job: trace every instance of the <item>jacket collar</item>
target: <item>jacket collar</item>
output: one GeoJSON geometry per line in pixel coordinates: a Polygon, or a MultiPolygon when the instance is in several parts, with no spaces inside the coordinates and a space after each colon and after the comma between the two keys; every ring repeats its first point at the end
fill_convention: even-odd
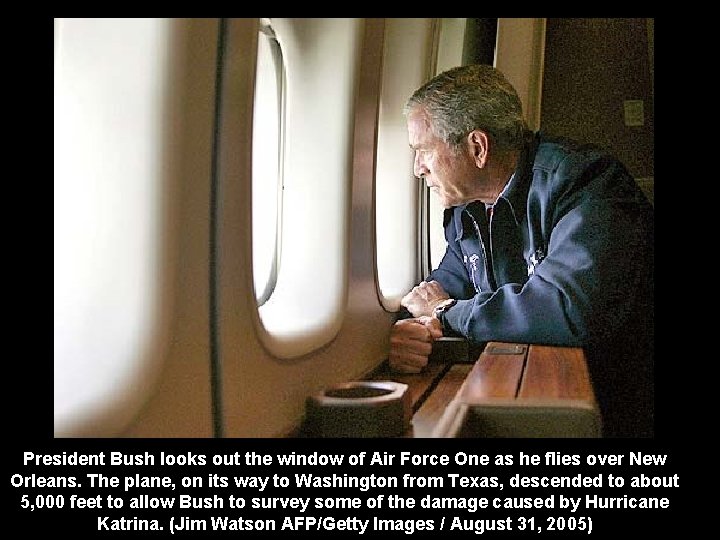
{"type": "Polygon", "coordinates": [[[517,226],[524,220],[526,214],[528,194],[532,178],[532,169],[539,140],[539,134],[528,132],[525,143],[521,152],[513,178],[510,184],[500,196],[508,202],[514,216],[517,226]]]}
{"type": "MultiPolygon", "coordinates": [[[[513,174],[509,183],[500,195],[499,199],[504,199],[509,205],[517,226],[522,222],[526,216],[527,198],[532,177],[532,168],[539,141],[539,134],[528,132],[525,143],[521,152],[516,169],[513,174]]],[[[456,242],[461,239],[464,231],[462,213],[470,202],[465,204],[453,207],[445,210],[444,220],[446,225],[451,215],[455,224],[456,242]]]]}

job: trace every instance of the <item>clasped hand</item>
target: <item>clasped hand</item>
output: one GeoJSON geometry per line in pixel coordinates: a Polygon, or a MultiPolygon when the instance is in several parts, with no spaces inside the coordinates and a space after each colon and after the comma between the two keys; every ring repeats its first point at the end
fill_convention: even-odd
{"type": "Polygon", "coordinates": [[[441,323],[433,316],[434,307],[450,297],[437,281],[421,282],[402,298],[401,303],[415,317],[397,321],[391,329],[389,363],[393,370],[404,373],[419,373],[427,364],[429,355],[431,354],[433,341],[443,335],[441,323]]]}
{"type": "Polygon", "coordinates": [[[443,336],[440,322],[434,317],[422,316],[416,318],[406,319],[397,321],[391,328],[389,362],[391,369],[403,373],[420,373],[427,364],[428,358],[432,351],[432,344],[434,340],[443,336]]]}
{"type": "Polygon", "coordinates": [[[407,308],[414,317],[427,316],[432,316],[434,308],[440,303],[450,297],[437,280],[429,282],[422,282],[416,286],[406,295],[401,299],[401,305],[407,308]]]}

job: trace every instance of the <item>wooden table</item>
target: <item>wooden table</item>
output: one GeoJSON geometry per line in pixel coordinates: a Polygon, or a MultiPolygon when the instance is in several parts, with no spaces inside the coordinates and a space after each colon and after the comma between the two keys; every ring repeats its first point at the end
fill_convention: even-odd
{"type": "MultiPolygon", "coordinates": [[[[472,438],[513,437],[533,438],[538,437],[601,437],[601,420],[588,370],[584,353],[581,348],[496,342],[488,342],[479,355],[452,343],[439,355],[434,355],[423,372],[416,374],[401,374],[390,371],[387,361],[363,380],[372,381],[394,381],[407,384],[412,406],[412,418],[404,437],[472,438]]],[[[303,425],[294,436],[314,436],[303,425]]]]}
{"type": "Polygon", "coordinates": [[[582,348],[490,342],[474,363],[468,363],[467,359],[459,358],[457,362],[431,362],[423,373],[410,375],[391,373],[385,366],[370,377],[374,380],[395,380],[409,385],[413,404],[412,425],[406,436],[411,437],[599,437],[601,433],[601,420],[582,348]]]}

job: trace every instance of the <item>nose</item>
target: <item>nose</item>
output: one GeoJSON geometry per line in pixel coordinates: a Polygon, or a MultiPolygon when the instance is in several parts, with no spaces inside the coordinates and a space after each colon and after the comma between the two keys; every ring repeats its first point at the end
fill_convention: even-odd
{"type": "Polygon", "coordinates": [[[414,175],[419,179],[424,180],[424,178],[429,172],[428,168],[426,167],[421,158],[419,152],[416,152],[414,162],[414,175]]]}

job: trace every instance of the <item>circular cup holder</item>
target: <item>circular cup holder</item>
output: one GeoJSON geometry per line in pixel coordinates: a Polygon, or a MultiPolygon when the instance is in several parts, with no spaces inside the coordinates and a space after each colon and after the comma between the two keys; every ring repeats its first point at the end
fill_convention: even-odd
{"type": "Polygon", "coordinates": [[[388,437],[401,436],[408,430],[412,413],[412,406],[408,385],[392,381],[351,381],[326,388],[314,395],[308,398],[306,410],[306,428],[310,436],[327,437],[388,437]]]}

